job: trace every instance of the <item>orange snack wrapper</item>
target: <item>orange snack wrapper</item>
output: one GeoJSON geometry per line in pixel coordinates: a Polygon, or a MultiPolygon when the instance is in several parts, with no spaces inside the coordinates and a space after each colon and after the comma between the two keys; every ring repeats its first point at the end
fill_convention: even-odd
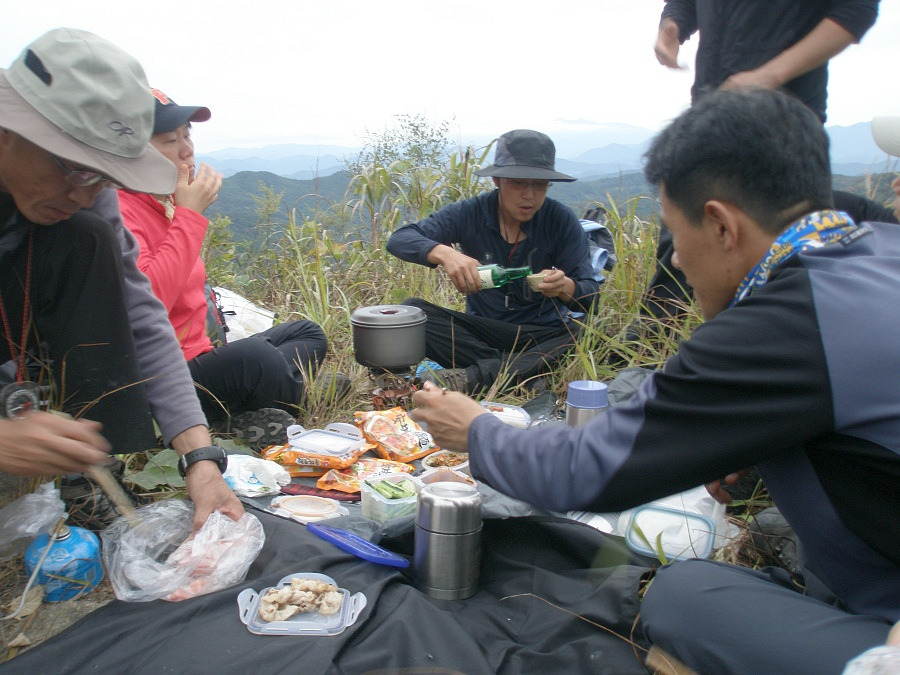
{"type": "Polygon", "coordinates": [[[405,463],[373,458],[362,458],[350,466],[344,469],[331,469],[317,480],[316,485],[319,489],[334,490],[350,493],[360,492],[360,480],[400,472],[413,473],[414,467],[405,463]]]}
{"type": "Polygon", "coordinates": [[[408,463],[441,449],[435,444],[431,435],[410,418],[407,411],[400,407],[396,407],[386,410],[355,412],[356,423],[367,440],[375,446],[375,451],[384,459],[399,462],[408,463]]]}
{"type": "Polygon", "coordinates": [[[333,455],[317,454],[299,449],[289,444],[281,446],[271,446],[262,453],[262,457],[276,462],[284,467],[291,477],[315,477],[320,476],[332,469],[345,469],[353,464],[365,453],[374,448],[374,444],[368,443],[366,445],[356,450],[339,455],[333,455]]]}

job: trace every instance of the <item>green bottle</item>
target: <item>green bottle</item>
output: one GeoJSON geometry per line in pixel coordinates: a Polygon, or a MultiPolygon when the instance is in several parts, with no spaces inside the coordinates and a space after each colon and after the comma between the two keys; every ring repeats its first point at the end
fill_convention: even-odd
{"type": "Polygon", "coordinates": [[[514,268],[505,268],[495,264],[477,267],[482,281],[482,289],[488,289],[502,286],[514,280],[526,277],[532,273],[530,266],[514,268]]]}

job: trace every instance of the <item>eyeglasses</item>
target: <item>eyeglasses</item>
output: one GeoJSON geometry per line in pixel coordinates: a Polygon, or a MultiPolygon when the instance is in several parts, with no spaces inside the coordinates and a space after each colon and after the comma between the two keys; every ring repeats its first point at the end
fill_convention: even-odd
{"type": "Polygon", "coordinates": [[[68,184],[79,187],[88,187],[100,184],[104,187],[118,187],[117,183],[103,174],[92,171],[80,169],[74,169],[68,166],[58,157],[51,154],[52,159],[65,173],[64,179],[68,184]]]}
{"type": "Polygon", "coordinates": [[[505,180],[508,185],[519,191],[524,192],[531,188],[536,193],[546,192],[551,185],[551,181],[529,180],[525,180],[506,178],[505,180]]]}

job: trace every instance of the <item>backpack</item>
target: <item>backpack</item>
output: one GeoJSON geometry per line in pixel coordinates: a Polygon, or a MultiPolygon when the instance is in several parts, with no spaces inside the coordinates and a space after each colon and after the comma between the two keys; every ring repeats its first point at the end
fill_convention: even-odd
{"type": "Polygon", "coordinates": [[[206,325],[206,332],[214,348],[227,344],[227,338],[226,334],[229,329],[226,322],[223,309],[219,302],[218,295],[207,279],[203,286],[207,304],[206,325]]]}
{"type": "Polygon", "coordinates": [[[586,209],[580,221],[588,240],[591,262],[594,269],[595,277],[598,282],[605,280],[604,271],[612,271],[617,261],[615,250],[615,243],[612,233],[602,222],[607,221],[605,209],[601,206],[586,209]]]}

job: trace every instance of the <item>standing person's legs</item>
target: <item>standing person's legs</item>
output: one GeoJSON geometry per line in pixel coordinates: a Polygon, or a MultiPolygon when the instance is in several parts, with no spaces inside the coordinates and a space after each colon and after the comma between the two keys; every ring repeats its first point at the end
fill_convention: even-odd
{"type": "Polygon", "coordinates": [[[885,642],[892,623],[878,617],[855,615],[795,590],[788,572],[779,568],[767,568],[760,571],[699,559],[692,559],[666,566],[658,570],[642,601],[641,617],[644,633],[652,643],[701,673],[759,674],[794,673],[840,673],[848,661],[869,648],[885,642]]]}
{"type": "MultiPolygon", "coordinates": [[[[52,372],[57,407],[71,414],[102,422],[104,436],[109,440],[115,453],[143,451],[156,446],[156,439],[148,400],[142,383],[124,297],[121,252],[112,227],[94,214],[82,212],[55,226],[33,226],[33,244],[30,292],[33,329],[29,338],[29,353],[52,372]]],[[[0,282],[14,344],[18,349],[21,333],[28,240],[27,234],[21,245],[6,257],[0,269],[0,282]]],[[[0,360],[6,360],[8,349],[5,338],[0,349],[0,360]]]]}

